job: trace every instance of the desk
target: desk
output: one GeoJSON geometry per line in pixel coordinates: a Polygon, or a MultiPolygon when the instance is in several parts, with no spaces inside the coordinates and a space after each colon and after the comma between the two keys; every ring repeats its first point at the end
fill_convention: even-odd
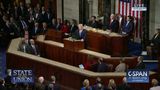
{"type": "Polygon", "coordinates": [[[84,42],[79,40],[69,39],[71,38],[67,38],[63,40],[64,44],[64,48],[68,50],[74,51],[78,51],[79,50],[84,49],[84,42]]]}
{"type": "Polygon", "coordinates": [[[102,53],[108,54],[112,56],[123,56],[127,54],[127,47],[128,49],[127,42],[127,36],[123,36],[116,33],[110,33],[108,34],[107,32],[103,31],[103,33],[99,31],[100,32],[87,31],[87,49],[102,53]]]}
{"type": "Polygon", "coordinates": [[[45,39],[48,40],[52,40],[58,42],[63,42],[64,34],[63,32],[54,30],[55,29],[49,29],[46,34],[46,35],[45,39]]]}
{"type": "MultiPolygon", "coordinates": [[[[79,90],[82,85],[83,80],[87,78],[90,80],[90,84],[93,85],[94,85],[95,82],[97,77],[100,77],[106,86],[108,84],[108,80],[110,79],[114,79],[117,85],[123,82],[121,82],[123,77],[126,76],[125,73],[119,72],[97,73],[86,70],[81,69],[70,65],[58,62],[48,59],[40,57],[33,55],[28,54],[18,51],[17,52],[18,44],[19,43],[20,43],[21,38],[19,38],[17,39],[12,40],[7,52],[7,68],[22,69],[33,69],[36,77],[41,76],[45,76],[43,77],[47,80],[50,80],[50,76],[54,74],[53,73],[55,74],[57,78],[57,82],[64,86],[63,88],[62,86],[62,90],[70,90],[66,88],[69,88],[75,90],[79,90]]],[[[142,90],[147,90],[150,88],[151,84],[152,83],[147,84],[143,83],[144,84],[130,84],[131,86],[140,88],[142,90]]],[[[150,81],[152,78],[156,78],[157,76],[155,72],[150,72],[150,81]]]]}
{"type": "MultiPolygon", "coordinates": [[[[84,64],[89,63],[89,65],[93,64],[93,63],[97,62],[97,58],[102,57],[104,58],[107,64],[113,64],[113,67],[117,67],[115,66],[118,65],[120,60],[121,60],[121,57],[112,57],[109,55],[93,51],[85,49],[80,50],[75,52],[76,51],[66,49],[64,48],[64,44],[62,43],[46,40],[43,39],[46,38],[42,35],[37,37],[37,44],[40,48],[41,53],[43,57],[53,60],[68,64],[70,65],[77,66],[80,64],[84,64]],[[88,57],[89,55],[95,57],[95,59],[91,59],[88,57]]],[[[126,61],[125,61],[127,65],[129,65],[130,68],[134,68],[136,66],[137,62],[137,57],[124,57],[127,58],[126,61]],[[131,62],[133,63],[130,63],[131,62]]]]}

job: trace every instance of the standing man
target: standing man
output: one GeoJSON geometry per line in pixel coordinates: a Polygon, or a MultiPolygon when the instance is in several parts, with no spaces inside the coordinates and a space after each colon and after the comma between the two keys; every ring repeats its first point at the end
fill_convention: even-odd
{"type": "Polygon", "coordinates": [[[110,19],[109,30],[110,28],[111,32],[114,32],[118,33],[119,28],[119,24],[118,19],[117,21],[114,14],[111,14],[110,19]]]}
{"type": "Polygon", "coordinates": [[[86,35],[86,30],[84,30],[83,25],[84,24],[79,24],[78,27],[78,29],[75,33],[75,38],[81,40],[81,41],[85,41],[86,35]]]}
{"type": "Polygon", "coordinates": [[[127,16],[127,20],[124,24],[122,30],[122,34],[130,36],[132,36],[132,35],[134,31],[134,23],[131,16],[127,16]]]}

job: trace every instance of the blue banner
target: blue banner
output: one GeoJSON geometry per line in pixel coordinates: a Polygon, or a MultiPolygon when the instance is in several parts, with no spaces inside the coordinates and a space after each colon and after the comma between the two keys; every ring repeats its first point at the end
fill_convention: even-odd
{"type": "Polygon", "coordinates": [[[129,70],[126,72],[127,80],[128,83],[149,83],[149,71],[147,70],[142,70],[132,69],[130,70],[129,70]]]}
{"type": "Polygon", "coordinates": [[[34,77],[33,70],[22,70],[12,69],[11,76],[11,82],[14,83],[34,83],[34,77]]]}

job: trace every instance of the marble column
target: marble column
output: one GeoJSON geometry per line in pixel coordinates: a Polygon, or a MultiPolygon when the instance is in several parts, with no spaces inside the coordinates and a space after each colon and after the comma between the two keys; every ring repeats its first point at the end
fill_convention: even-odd
{"type": "Polygon", "coordinates": [[[93,0],[88,0],[89,8],[89,16],[90,18],[93,14],[93,0]]]}

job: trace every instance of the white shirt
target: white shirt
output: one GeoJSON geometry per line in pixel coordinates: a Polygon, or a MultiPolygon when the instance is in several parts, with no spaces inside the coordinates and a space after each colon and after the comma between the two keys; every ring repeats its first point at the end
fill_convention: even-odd
{"type": "Polygon", "coordinates": [[[160,86],[154,86],[156,87],[151,87],[150,90],[160,90],[160,86]]]}

